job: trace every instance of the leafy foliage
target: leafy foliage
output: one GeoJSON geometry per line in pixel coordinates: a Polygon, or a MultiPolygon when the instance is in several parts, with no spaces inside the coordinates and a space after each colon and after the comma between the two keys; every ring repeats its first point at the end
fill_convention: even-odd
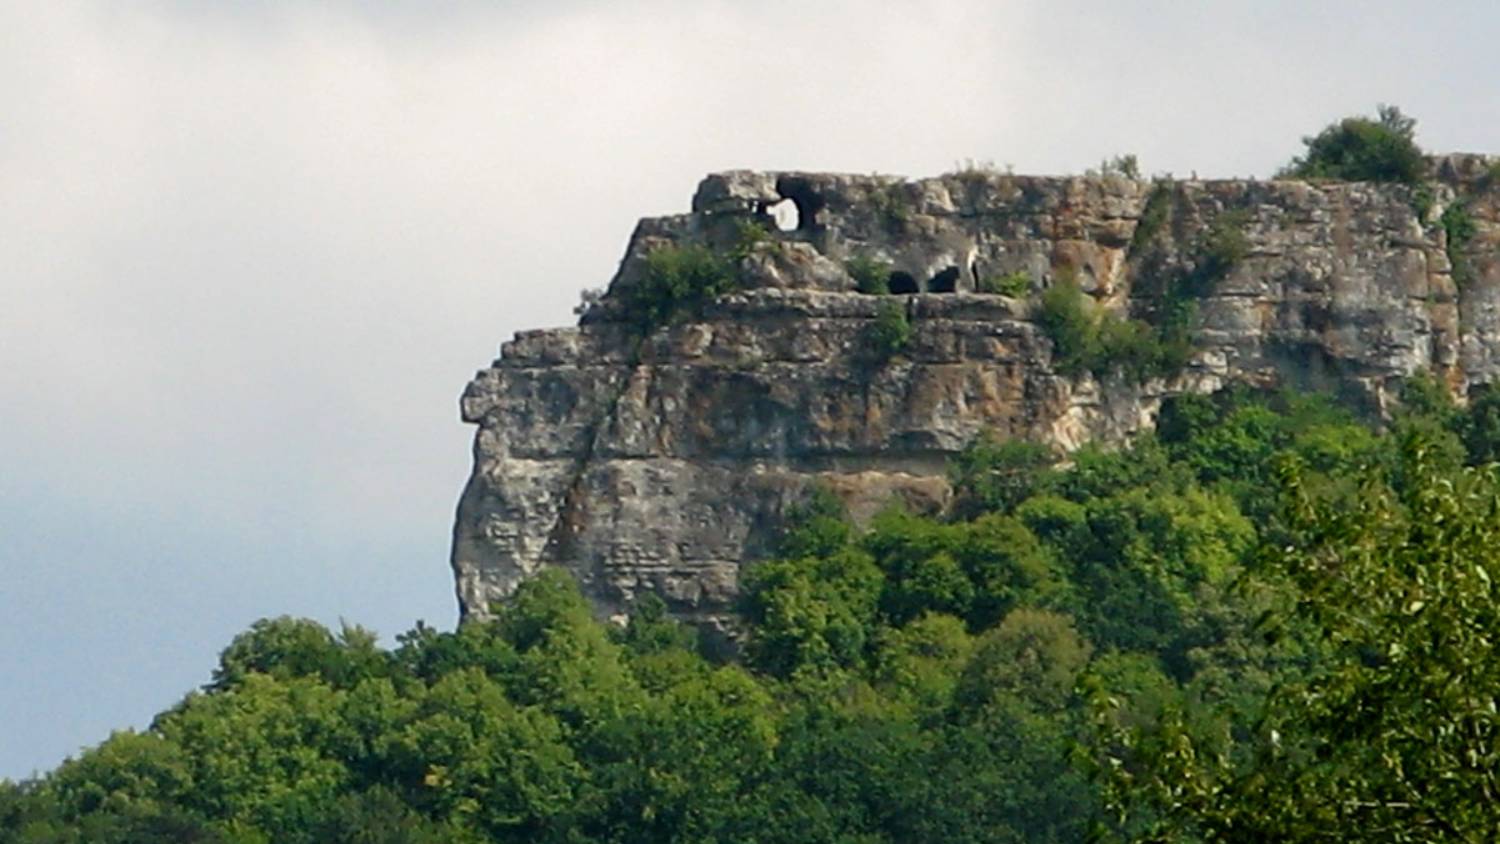
{"type": "Polygon", "coordinates": [[[1171,183],[1162,182],[1152,191],[1132,239],[1130,250],[1132,257],[1145,256],[1132,291],[1132,320],[1106,319],[1101,322],[1099,359],[1118,362],[1138,378],[1154,375],[1169,375],[1181,369],[1191,359],[1193,348],[1191,331],[1199,300],[1208,295],[1249,255],[1251,243],[1246,230],[1251,218],[1245,209],[1223,210],[1211,219],[1191,247],[1187,262],[1181,266],[1163,265],[1163,254],[1157,247],[1157,236],[1171,214],[1171,183]]]}
{"type": "Polygon", "coordinates": [[[1141,177],[1138,157],[1132,153],[1125,153],[1101,162],[1098,173],[1105,176],[1115,175],[1134,180],[1141,177]]]}
{"type": "Polygon", "coordinates": [[[1241,209],[1218,214],[1209,224],[1198,247],[1198,258],[1201,264],[1195,286],[1200,296],[1213,283],[1221,279],[1249,254],[1250,244],[1245,229],[1249,215],[1241,209]]]}
{"type": "Polygon", "coordinates": [[[987,431],[970,443],[950,464],[950,481],[954,490],[953,512],[961,518],[973,518],[986,512],[1010,513],[1021,503],[1036,493],[1043,477],[1056,460],[1050,448],[1036,443],[1011,439],[1002,440],[987,431]]]}
{"type": "Polygon", "coordinates": [[[1156,433],[1120,450],[1083,448],[1061,464],[1040,447],[984,436],[953,461],[954,508],[938,518],[891,508],[856,528],[832,492],[816,489],[790,513],[776,556],[743,572],[744,649],[738,662],[709,661],[657,598],[640,601],[623,627],[600,623],[567,575],[549,570],[524,583],[493,620],[444,633],[420,624],[384,650],[368,631],[282,617],[258,622],[226,646],[210,683],[157,717],[148,730],[119,732],[37,780],[0,784],[0,842],[47,842],[526,842],[635,841],[891,842],[1138,841],[1493,840],[1500,827],[1496,757],[1500,547],[1500,397],[1481,390],[1461,409],[1437,380],[1408,382],[1395,420],[1378,432],[1326,399],[1236,391],[1168,400],[1156,433]]]}
{"type": "Polygon", "coordinates": [[[910,341],[911,327],[904,306],[899,302],[886,301],[880,303],[875,318],[867,328],[864,337],[864,350],[868,358],[877,363],[884,363],[904,350],[910,341]]]}
{"type": "Polygon", "coordinates": [[[1004,275],[986,276],[980,279],[978,286],[981,293],[1002,295],[1014,298],[1024,298],[1030,294],[1032,282],[1029,272],[1023,270],[1018,270],[1004,275]]]}
{"type": "Polygon", "coordinates": [[[734,261],[741,261],[763,250],[780,250],[780,243],[770,229],[758,220],[736,220],[736,237],[735,242],[728,252],[728,257],[734,261]]]}
{"type": "Polygon", "coordinates": [[[1380,105],[1375,119],[1364,117],[1348,117],[1327,127],[1317,135],[1302,139],[1307,151],[1292,161],[1282,175],[1290,177],[1364,181],[1416,183],[1421,179],[1425,166],[1423,153],[1414,140],[1415,120],[1405,115],[1395,106],[1380,105]]]}
{"type": "Polygon", "coordinates": [[[1481,385],[1471,392],[1469,406],[1463,414],[1451,412],[1440,418],[1448,423],[1447,427],[1457,431],[1465,449],[1468,461],[1472,465],[1482,465],[1500,462],[1500,390],[1493,385],[1481,385]]]}
{"type": "Polygon", "coordinates": [[[1140,252],[1153,240],[1166,224],[1171,214],[1173,188],[1170,180],[1160,180],[1155,183],[1142,210],[1141,215],[1133,232],[1128,254],[1134,255],[1140,252]]]}
{"type": "Polygon", "coordinates": [[[738,288],[739,277],[732,260],[703,245],[660,245],[647,254],[641,276],[625,293],[625,309],[629,319],[643,335],[685,314],[697,313],[707,303],[738,288]]]}
{"type": "Polygon", "coordinates": [[[889,293],[889,277],[891,270],[891,264],[866,255],[856,255],[845,262],[845,269],[854,280],[858,291],[867,294],[883,295],[889,293]]]}
{"type": "Polygon", "coordinates": [[[1476,225],[1464,202],[1455,202],[1447,207],[1441,216],[1440,221],[1445,233],[1446,252],[1452,267],[1452,275],[1456,284],[1462,286],[1472,281],[1473,272],[1465,250],[1477,233],[1476,225]]]}
{"type": "Polygon", "coordinates": [[[872,190],[868,197],[869,203],[889,231],[899,232],[910,219],[913,212],[906,184],[899,181],[893,181],[872,190]]]}
{"type": "Polygon", "coordinates": [[[1099,340],[1101,315],[1092,301],[1088,300],[1075,281],[1065,278],[1043,292],[1036,321],[1052,341],[1054,349],[1054,361],[1059,371],[1069,374],[1076,374],[1104,363],[1099,340]]]}
{"type": "Polygon", "coordinates": [[[1437,201],[1436,194],[1431,184],[1427,182],[1421,182],[1413,186],[1410,201],[1413,210],[1417,217],[1419,223],[1425,225],[1429,223],[1431,215],[1437,201]]]}
{"type": "Polygon", "coordinates": [[[1267,553],[1267,567],[1294,585],[1298,599],[1291,613],[1310,623],[1328,648],[1315,670],[1268,695],[1262,728],[1215,743],[1193,733],[1184,711],[1169,712],[1153,730],[1107,729],[1114,749],[1108,756],[1120,812],[1144,809],[1152,819],[1139,839],[1170,841],[1183,839],[1325,841],[1329,829],[1362,830],[1366,841],[1491,840],[1500,828],[1496,801],[1497,775],[1495,694],[1500,688],[1500,665],[1491,642],[1500,598],[1493,583],[1500,528],[1496,476],[1473,469],[1453,474],[1429,463],[1426,443],[1411,437],[1402,446],[1411,483],[1400,495],[1376,485],[1353,504],[1314,493],[1295,459],[1281,464],[1290,542],[1267,553]]]}
{"type": "Polygon", "coordinates": [[[1043,292],[1036,319],[1038,324],[1053,342],[1053,360],[1059,372],[1075,375],[1087,371],[1101,377],[1112,371],[1121,371],[1139,380],[1176,371],[1185,361],[1188,353],[1184,340],[1159,334],[1148,322],[1122,317],[1101,308],[1070,279],[1062,279],[1043,292]]]}

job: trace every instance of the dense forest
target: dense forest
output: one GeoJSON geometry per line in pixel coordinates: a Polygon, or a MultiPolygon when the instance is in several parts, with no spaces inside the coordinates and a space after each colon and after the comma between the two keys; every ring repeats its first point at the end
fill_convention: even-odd
{"type": "Polygon", "coordinates": [[[383,650],[370,632],[287,618],[261,621],[228,644],[210,681],[139,732],[122,731],[38,780],[0,785],[0,839],[8,842],[1037,841],[1494,840],[1499,833],[1494,578],[1500,570],[1500,392],[1481,392],[1462,410],[1431,380],[1410,380],[1394,419],[1377,428],[1328,398],[1242,392],[1170,400],[1155,433],[1120,451],[1086,448],[1063,461],[1040,445],[981,439],[952,463],[952,512],[932,517],[891,508],[862,530],[851,525],[830,495],[813,494],[791,519],[778,557],[750,569],[744,586],[745,645],[737,661],[709,660],[659,605],[643,605],[624,627],[597,622],[571,581],[554,571],[525,584],[494,621],[443,633],[420,624],[383,650]]]}

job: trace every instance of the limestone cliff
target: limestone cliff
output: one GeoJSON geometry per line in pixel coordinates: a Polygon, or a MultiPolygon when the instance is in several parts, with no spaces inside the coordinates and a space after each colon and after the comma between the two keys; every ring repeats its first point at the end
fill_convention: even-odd
{"type": "Polygon", "coordinates": [[[462,400],[463,419],[477,425],[473,473],[459,504],[452,558],[462,612],[479,616],[541,565],[562,565],[574,572],[605,615],[623,614],[644,591],[657,592],[682,617],[732,636],[728,618],[741,566],[764,554],[784,511],[817,482],[842,494],[858,519],[896,498],[915,508],[940,509],[948,496],[945,460],[985,429],[1073,448],[1088,440],[1120,441],[1152,423],[1163,396],[1243,382],[1334,388],[1383,409],[1399,379],[1416,370],[1432,370],[1459,394],[1500,369],[1500,193],[1490,158],[1450,156],[1432,160],[1432,181],[1423,186],[1287,181],[1139,181],[1116,176],[1050,178],[973,171],[914,181],[877,176],[735,172],[710,175],[699,186],[689,214],[642,220],[607,294],[572,328],[522,332],[471,382],[462,400]],[[1034,320],[1038,292],[1066,276],[1107,309],[1136,315],[1160,302],[1160,280],[1202,270],[1204,237],[1230,219],[1248,249],[1194,302],[1191,361],[1164,377],[1059,372],[1051,341],[1034,320]],[[741,290],[640,338],[623,305],[653,249],[686,242],[739,253],[741,290]],[[883,303],[895,301],[906,311],[911,341],[891,360],[871,362],[863,339],[883,303]],[[845,264],[854,258],[885,267],[892,294],[860,294],[845,264]],[[1441,215],[1458,204],[1473,222],[1474,236],[1450,245],[1441,215]],[[760,221],[774,237],[745,249],[743,223],[760,221]],[[980,292],[997,276],[1011,279],[1005,294],[980,292]]]}

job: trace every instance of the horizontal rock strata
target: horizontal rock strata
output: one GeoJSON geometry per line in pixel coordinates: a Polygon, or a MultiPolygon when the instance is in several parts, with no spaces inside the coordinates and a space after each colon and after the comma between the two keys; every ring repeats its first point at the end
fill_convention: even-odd
{"type": "Polygon", "coordinates": [[[460,501],[452,558],[462,612],[479,618],[541,565],[573,570],[604,615],[624,615],[643,592],[661,595],[677,615],[729,640],[740,568],[766,554],[785,513],[816,483],[837,492],[860,519],[897,499],[913,509],[940,510],[947,501],[946,460],[984,430],[1072,449],[1087,441],[1120,442],[1152,424],[1163,397],[1239,383],[1329,388],[1385,409],[1403,376],[1433,371],[1461,396],[1470,384],[1491,381],[1500,362],[1500,233],[1492,159],[1451,155],[1432,162],[1434,180],[1424,187],[1288,181],[1139,181],[1112,176],[1051,178],[970,171],[916,182],[877,176],[733,172],[708,176],[697,189],[690,214],[641,221],[611,287],[574,328],[522,332],[470,384],[461,402],[464,421],[477,425],[473,473],[460,501]],[[1059,373],[1052,342],[1034,320],[1039,291],[1068,278],[1108,310],[1138,315],[1163,280],[1202,270],[1207,239],[1230,224],[1243,239],[1244,254],[1192,303],[1192,360],[1168,378],[1059,373]],[[685,243],[737,254],[742,289],[642,337],[625,306],[652,250],[685,243]],[[894,301],[912,327],[909,343],[890,360],[871,360],[866,337],[878,313],[894,301]],[[892,295],[862,295],[845,266],[850,260],[877,262],[888,270],[892,295]],[[1460,204],[1478,232],[1464,244],[1449,244],[1441,217],[1460,204]],[[1022,277],[1032,290],[1015,297],[980,292],[997,276],[1022,277]],[[769,241],[745,246],[748,221],[771,231],[769,241]]]}

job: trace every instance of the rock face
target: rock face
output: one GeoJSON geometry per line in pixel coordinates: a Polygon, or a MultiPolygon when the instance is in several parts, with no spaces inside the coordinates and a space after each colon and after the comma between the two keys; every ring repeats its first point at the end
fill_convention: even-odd
{"type": "Polygon", "coordinates": [[[1500,193],[1491,158],[1450,156],[1431,160],[1433,180],[1424,187],[1289,181],[1138,181],[1115,176],[1047,178],[972,171],[914,182],[878,176],[731,172],[706,177],[686,215],[642,220],[609,290],[573,328],[523,332],[469,386],[462,400],[463,420],[477,425],[473,473],[459,504],[452,558],[462,613],[480,617],[540,566],[561,565],[575,573],[604,616],[626,614],[639,594],[655,592],[681,617],[732,639],[730,612],[742,566],[764,555],[787,509],[819,483],[842,496],[858,520],[896,499],[915,509],[940,510],[947,501],[946,460],[985,430],[1074,448],[1089,440],[1118,442],[1151,425],[1164,396],[1215,390],[1231,382],[1330,388],[1385,409],[1401,377],[1430,370],[1460,394],[1500,371],[1500,193]],[[1192,277],[1210,263],[1213,237],[1227,230],[1240,240],[1240,255],[1193,295],[1191,361],[1165,377],[1060,372],[1052,342],[1035,320],[1039,291],[1068,278],[1108,311],[1147,317],[1162,304],[1163,279],[1192,277]],[[642,336],[626,305],[653,249],[685,243],[734,254],[742,289],[642,336]],[[872,360],[867,332],[892,301],[907,315],[911,340],[893,359],[872,360]],[[845,264],[852,259],[883,264],[890,295],[860,294],[845,264]],[[1456,205],[1473,221],[1474,236],[1450,245],[1442,215],[1456,205]],[[744,236],[749,221],[771,231],[767,242],[744,236]],[[983,292],[1007,276],[1010,296],[983,292]]]}

